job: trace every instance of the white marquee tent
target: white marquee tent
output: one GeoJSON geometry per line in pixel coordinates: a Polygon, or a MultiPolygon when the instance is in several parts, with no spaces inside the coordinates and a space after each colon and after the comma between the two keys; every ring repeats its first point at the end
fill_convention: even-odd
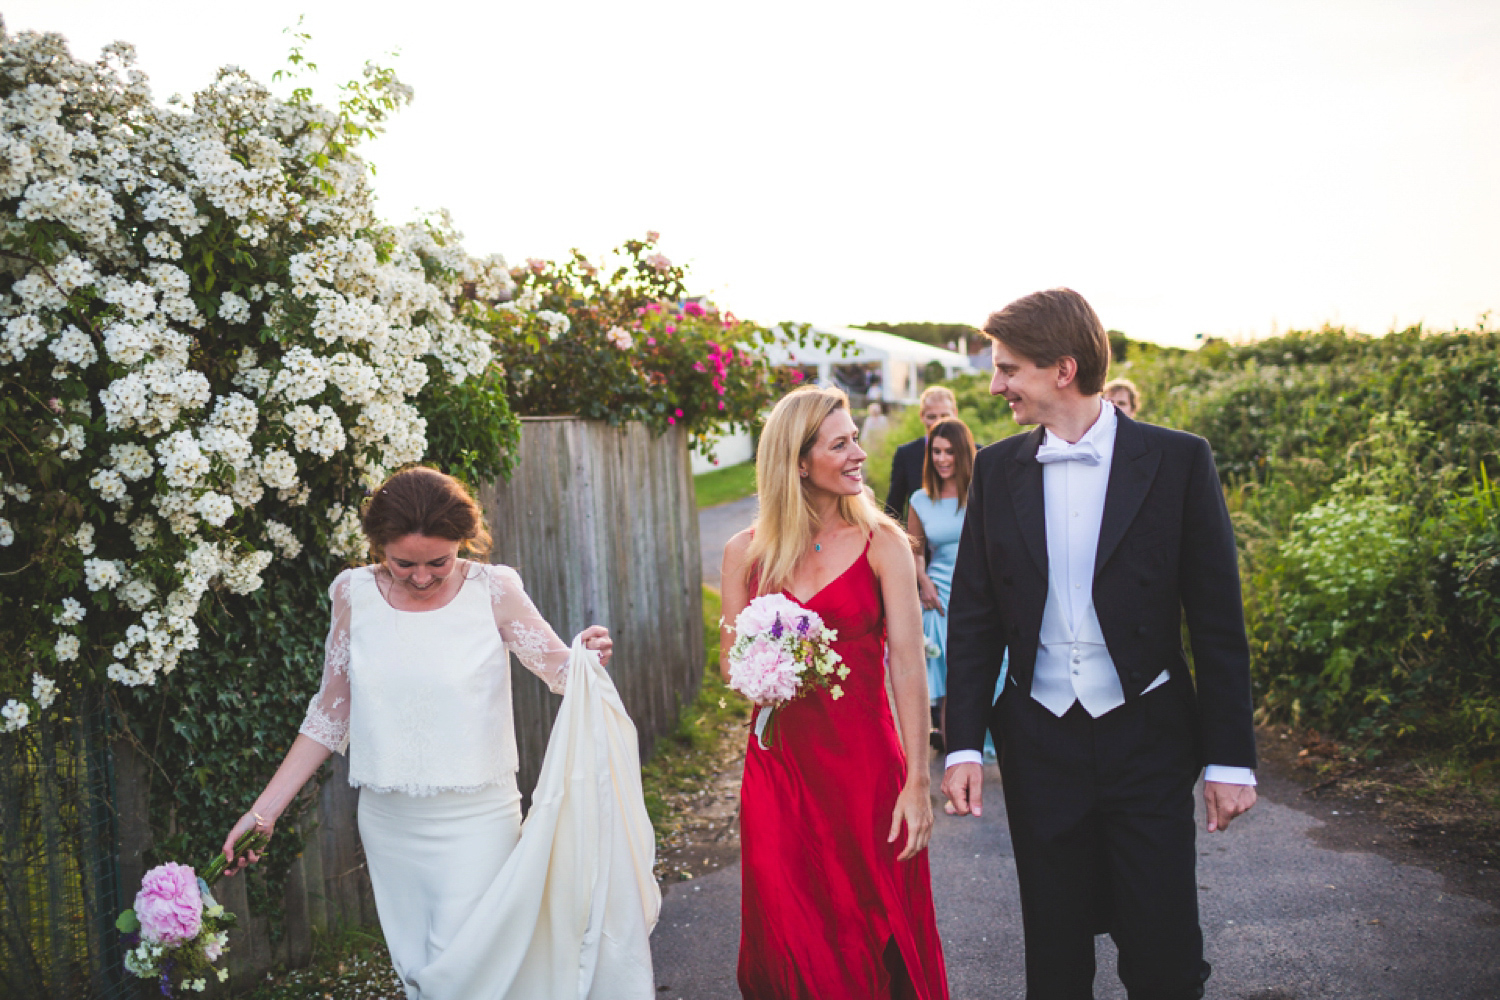
{"type": "Polygon", "coordinates": [[[768,350],[767,354],[775,365],[815,369],[820,384],[838,384],[835,369],[840,366],[878,367],[883,396],[886,400],[911,403],[921,392],[923,368],[935,361],[944,367],[946,377],[974,371],[966,354],[936,347],[884,332],[842,327],[815,327],[816,332],[831,335],[853,342],[854,348],[847,356],[820,348],[801,348],[784,343],[768,350]]]}
{"type": "MultiPolygon", "coordinates": [[[[784,343],[766,350],[773,364],[815,370],[819,384],[842,385],[837,369],[847,366],[878,370],[884,400],[914,403],[921,392],[923,368],[935,360],[944,367],[946,377],[975,371],[966,355],[882,332],[842,327],[815,327],[816,332],[828,334],[853,342],[854,347],[847,356],[820,348],[800,348],[784,343]]],[[[753,445],[749,434],[741,432],[719,440],[711,459],[694,453],[691,458],[693,475],[697,475],[715,468],[739,464],[753,458],[753,445]]]]}

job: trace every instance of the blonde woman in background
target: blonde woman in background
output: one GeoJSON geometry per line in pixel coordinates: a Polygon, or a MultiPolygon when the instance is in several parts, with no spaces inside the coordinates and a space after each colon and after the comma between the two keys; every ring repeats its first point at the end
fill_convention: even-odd
{"type": "MultiPolygon", "coordinates": [[[[859,435],[842,390],[804,387],[779,401],[761,435],[756,470],[760,509],[754,525],[729,541],[723,559],[723,621],[732,624],[752,597],[777,592],[817,613],[839,635],[833,646],[851,672],[840,683],[842,697],[820,688],[777,709],[777,736],[769,750],[750,736],[741,793],[742,929],[738,982],[748,1000],[897,1000],[943,1000],[948,996],[941,944],[935,921],[926,848],[932,825],[927,746],[927,691],[915,573],[907,537],[865,493],[859,435]],[[893,719],[884,681],[887,641],[897,717],[893,719]]],[[[721,668],[728,676],[728,652],[736,636],[726,623],[720,636],[721,668]]]]}
{"type": "Polygon", "coordinates": [[[1105,400],[1115,405],[1120,412],[1133,419],[1139,411],[1142,399],[1139,389],[1130,379],[1119,378],[1110,381],[1105,385],[1102,393],[1105,400]]]}

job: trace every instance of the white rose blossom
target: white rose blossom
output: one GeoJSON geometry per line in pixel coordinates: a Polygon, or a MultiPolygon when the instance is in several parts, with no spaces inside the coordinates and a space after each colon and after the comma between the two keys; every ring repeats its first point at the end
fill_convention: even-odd
{"type": "Polygon", "coordinates": [[[24,728],[29,723],[30,705],[12,698],[7,701],[4,706],[0,708],[0,719],[4,719],[4,731],[9,732],[24,728]]]}
{"type": "Polygon", "coordinates": [[[56,659],[60,662],[75,660],[78,656],[81,646],[78,636],[71,633],[63,633],[54,644],[54,651],[56,659]]]}
{"type": "Polygon", "coordinates": [[[55,682],[38,673],[34,672],[32,676],[33,685],[32,696],[42,710],[50,708],[56,697],[56,686],[55,682]]]}

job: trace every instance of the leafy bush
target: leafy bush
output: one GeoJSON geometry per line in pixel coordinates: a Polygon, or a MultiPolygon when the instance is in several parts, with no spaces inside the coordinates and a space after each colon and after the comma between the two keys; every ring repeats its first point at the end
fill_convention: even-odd
{"type": "Polygon", "coordinates": [[[774,331],[720,312],[709,300],[687,295],[684,269],[655,251],[656,233],[643,240],[629,240],[616,251],[614,267],[593,263],[576,250],[566,263],[533,259],[511,272],[519,292],[512,301],[492,304],[477,321],[494,334],[497,357],[503,362],[507,391],[517,412],[523,415],[573,415],[617,424],[638,420],[659,431],[673,425],[688,429],[693,445],[707,453],[713,440],[726,430],[755,428],[763,411],[801,378],[794,370],[774,368],[761,352],[775,341],[788,338],[799,345],[840,343],[836,338],[815,334],[805,327],[787,327],[774,331]]]}

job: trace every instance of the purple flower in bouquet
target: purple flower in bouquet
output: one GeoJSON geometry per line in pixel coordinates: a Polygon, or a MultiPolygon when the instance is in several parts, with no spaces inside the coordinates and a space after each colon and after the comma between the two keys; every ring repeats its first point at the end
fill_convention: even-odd
{"type": "Polygon", "coordinates": [[[763,747],[771,746],[771,720],[777,707],[807,693],[814,686],[828,687],[833,700],[839,699],[843,692],[833,680],[841,680],[849,674],[831,645],[837,638],[836,632],[826,627],[820,616],[779,593],[758,596],[741,611],[735,622],[736,639],[729,653],[730,687],[763,707],[756,720],[756,733],[763,747]]]}
{"type": "Polygon", "coordinates": [[[196,937],[202,925],[203,901],[193,869],[173,862],[168,862],[147,872],[135,900],[134,909],[144,940],[170,946],[183,945],[196,937]]]}

